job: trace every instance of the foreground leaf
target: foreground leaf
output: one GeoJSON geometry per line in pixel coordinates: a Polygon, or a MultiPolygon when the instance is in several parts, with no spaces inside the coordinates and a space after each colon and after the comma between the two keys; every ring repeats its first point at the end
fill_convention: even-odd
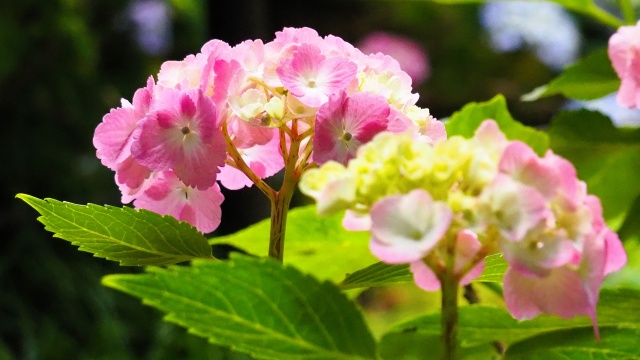
{"type": "Polygon", "coordinates": [[[502,131],[509,140],[519,140],[525,142],[535,150],[538,154],[542,154],[549,147],[549,140],[546,134],[542,132],[526,126],[513,119],[508,110],[505,99],[502,95],[498,95],[486,102],[480,103],[471,103],[466,105],[459,111],[454,113],[449,120],[445,124],[448,136],[460,135],[467,138],[472,137],[479,126],[485,119],[492,119],[496,121],[502,131]]]}
{"type": "Polygon", "coordinates": [[[128,275],[111,275],[103,278],[103,284],[141,298],[146,303],[167,313],[166,320],[188,328],[190,332],[209,339],[212,343],[227,346],[261,359],[376,359],[376,345],[354,303],[350,302],[340,290],[329,282],[321,282],[290,267],[284,267],[271,259],[257,259],[244,256],[232,256],[231,261],[194,261],[191,267],[150,268],[146,274],[128,275]]]}
{"type": "Polygon", "coordinates": [[[571,161],[575,165],[580,179],[584,180],[588,186],[588,192],[598,196],[602,202],[605,217],[615,230],[621,225],[634,201],[640,194],[640,129],[621,129],[614,127],[609,118],[597,112],[582,110],[570,112],[562,112],[553,119],[549,131],[552,150],[571,161]]]}
{"type": "MultiPolygon", "coordinates": [[[[328,279],[336,282],[342,280],[346,275],[364,267],[376,261],[375,257],[370,253],[368,245],[369,241],[368,232],[350,232],[344,229],[341,222],[342,215],[338,214],[326,217],[318,217],[315,206],[305,206],[292,209],[289,213],[287,224],[284,257],[284,263],[292,265],[323,280],[328,279]]],[[[268,252],[268,239],[270,220],[266,219],[234,234],[210,239],[210,244],[230,244],[257,256],[266,256],[268,252]]]]}
{"type": "MultiPolygon", "coordinates": [[[[479,305],[474,305],[459,308],[459,337],[462,342],[462,346],[474,346],[495,341],[502,341],[507,344],[513,344],[519,341],[544,333],[573,330],[586,331],[590,334],[591,341],[595,341],[590,320],[586,317],[578,317],[571,319],[563,319],[558,317],[542,315],[527,321],[519,321],[515,319],[503,308],[479,305]]],[[[636,310],[640,308],[640,290],[632,289],[624,289],[610,290],[606,289],[601,292],[600,301],[598,305],[598,324],[601,329],[623,327],[640,329],[640,313],[636,310]]],[[[436,335],[440,333],[440,312],[420,317],[397,326],[389,333],[417,332],[436,335]]],[[[603,332],[603,341],[607,332],[603,332]]]]}
{"type": "Polygon", "coordinates": [[[42,215],[37,219],[44,224],[46,230],[53,232],[54,236],[68,241],[79,247],[79,250],[92,253],[97,257],[120,262],[123,266],[140,265],[166,265],[178,263],[198,258],[212,258],[211,249],[205,237],[193,227],[186,223],[182,223],[172,217],[160,215],[149,211],[132,209],[127,207],[119,208],[109,206],[87,205],[80,205],[49,199],[42,200],[25,194],[17,195],[42,215]]]}
{"type": "MultiPolygon", "coordinates": [[[[391,265],[379,262],[348,275],[342,282],[340,286],[343,290],[384,286],[393,284],[413,282],[413,277],[407,264],[397,265],[391,265]]],[[[501,254],[494,254],[489,256],[485,260],[485,269],[480,277],[473,280],[473,282],[492,282],[501,283],[507,267],[506,262],[501,254]]]]}
{"type": "Polygon", "coordinates": [[[566,359],[623,359],[627,360],[640,359],[640,347],[637,342],[640,337],[640,329],[634,328],[623,328],[610,327],[602,329],[600,342],[594,341],[593,332],[587,328],[556,331],[552,333],[536,336],[515,344],[509,348],[505,355],[504,359],[533,360],[566,359]]]}
{"type": "Polygon", "coordinates": [[[593,53],[581,60],[565,69],[559,76],[546,85],[537,88],[531,92],[522,96],[523,101],[531,101],[550,96],[561,94],[568,98],[583,100],[591,100],[603,97],[617,91],[620,86],[620,80],[611,65],[606,47],[593,53]]]}

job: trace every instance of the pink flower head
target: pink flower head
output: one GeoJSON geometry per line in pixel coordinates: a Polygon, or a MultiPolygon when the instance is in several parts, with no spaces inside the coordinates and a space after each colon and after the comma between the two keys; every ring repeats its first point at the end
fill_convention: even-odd
{"type": "Polygon", "coordinates": [[[438,201],[434,201],[429,193],[423,190],[416,189],[404,195],[394,195],[383,198],[375,203],[371,209],[371,235],[370,248],[374,255],[384,262],[393,264],[408,263],[420,260],[432,250],[444,235],[449,227],[453,214],[445,203],[438,201]]]}
{"type": "Polygon", "coordinates": [[[617,99],[620,104],[629,108],[640,107],[640,22],[633,26],[622,26],[618,30],[609,40],[608,52],[612,65],[621,81],[621,85],[617,95],[617,99]]]}
{"type": "Polygon", "coordinates": [[[226,158],[226,145],[216,120],[216,109],[211,99],[204,96],[201,90],[194,90],[186,92],[167,88],[162,94],[155,107],[141,123],[134,136],[137,140],[132,147],[132,154],[137,161],[155,171],[173,170],[178,177],[186,184],[203,190],[215,184],[218,167],[223,165],[226,158]]]}
{"type": "Polygon", "coordinates": [[[331,96],[328,102],[319,108],[317,114],[313,141],[314,149],[314,160],[320,164],[333,160],[344,164],[355,156],[356,151],[359,146],[371,140],[377,133],[386,130],[390,108],[383,97],[368,93],[359,93],[349,96],[343,91],[338,94],[331,96]]]}
{"type": "MultiPolygon", "coordinates": [[[[475,256],[481,248],[482,244],[479,242],[475,233],[469,230],[463,230],[458,233],[456,238],[455,259],[454,269],[455,273],[459,275],[463,268],[469,265],[469,261],[474,261],[475,256]]],[[[416,285],[426,291],[435,291],[440,289],[440,282],[435,273],[421,260],[411,262],[410,269],[413,274],[416,285]]],[[[484,269],[484,259],[476,264],[467,272],[462,277],[460,281],[460,285],[467,285],[473,280],[481,275],[484,269]]]]}
{"type": "Polygon", "coordinates": [[[418,84],[426,80],[429,74],[429,65],[427,56],[425,51],[417,42],[405,37],[383,32],[373,32],[360,42],[358,47],[364,54],[382,53],[391,56],[399,62],[401,68],[411,77],[414,84],[418,84]]]}
{"type": "Polygon", "coordinates": [[[275,70],[285,87],[305,105],[313,107],[318,107],[327,101],[329,95],[337,93],[345,88],[356,79],[357,65],[343,57],[336,57],[326,58],[317,46],[309,44],[302,44],[295,51],[292,58],[284,60],[275,70]]]}
{"type": "Polygon", "coordinates": [[[141,208],[165,215],[170,215],[181,221],[187,222],[203,233],[211,232],[217,228],[221,221],[221,204],[224,198],[217,183],[204,190],[198,190],[181,182],[172,170],[156,173],[148,186],[137,198],[134,203],[136,208],[141,208]]]}

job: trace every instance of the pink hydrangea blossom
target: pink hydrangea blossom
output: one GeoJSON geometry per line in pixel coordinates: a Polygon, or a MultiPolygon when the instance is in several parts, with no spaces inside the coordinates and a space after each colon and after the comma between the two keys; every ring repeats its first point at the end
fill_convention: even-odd
{"type": "Polygon", "coordinates": [[[357,93],[349,96],[343,91],[330,97],[328,102],[320,107],[317,114],[313,141],[314,151],[314,160],[320,164],[333,160],[344,164],[349,160],[354,157],[357,149],[360,145],[371,140],[373,136],[387,128],[390,109],[383,97],[368,93],[357,93]]]}
{"type": "Polygon", "coordinates": [[[162,98],[158,100],[158,104],[141,123],[134,136],[136,141],[132,147],[132,154],[137,161],[155,171],[173,170],[180,179],[186,184],[203,190],[213,185],[216,180],[216,175],[219,171],[218,166],[222,166],[226,158],[226,145],[217,123],[215,106],[210,98],[204,96],[201,90],[185,92],[171,89],[167,89],[161,94],[162,98]]]}
{"type": "Polygon", "coordinates": [[[187,222],[195,227],[201,232],[206,233],[213,231],[218,227],[221,221],[221,204],[224,198],[217,183],[202,191],[187,185],[180,180],[173,171],[169,170],[156,173],[146,188],[134,201],[135,208],[141,208],[165,215],[170,215],[181,221],[187,222]]]}
{"type": "Polygon", "coordinates": [[[636,108],[640,107],[640,21],[635,26],[622,26],[617,31],[609,40],[608,53],[613,67],[621,81],[621,85],[617,95],[617,101],[622,105],[631,108],[636,108]]]}
{"type": "Polygon", "coordinates": [[[293,58],[283,60],[281,65],[277,67],[276,71],[281,81],[289,91],[307,106],[318,107],[328,100],[329,95],[337,93],[345,88],[356,79],[357,66],[346,58],[340,57],[326,58],[318,47],[310,44],[304,44],[299,46],[293,54],[293,58]]]}
{"type": "Polygon", "coordinates": [[[400,66],[412,79],[413,84],[419,84],[428,78],[429,74],[429,65],[428,58],[424,49],[416,42],[406,37],[384,32],[375,32],[370,34],[359,43],[358,47],[364,54],[382,53],[391,56],[399,62],[400,66]]]}
{"type": "Polygon", "coordinates": [[[450,225],[452,218],[452,212],[445,203],[433,200],[430,194],[423,190],[414,190],[405,195],[396,195],[383,198],[374,204],[371,209],[371,218],[372,222],[370,248],[373,254],[385,262],[394,264],[403,263],[408,263],[422,259],[442,238],[450,225]]]}

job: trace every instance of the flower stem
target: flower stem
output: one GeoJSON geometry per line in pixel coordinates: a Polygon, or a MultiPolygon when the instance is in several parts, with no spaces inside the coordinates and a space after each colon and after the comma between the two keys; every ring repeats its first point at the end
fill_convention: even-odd
{"type": "MultiPolygon", "coordinates": [[[[285,171],[282,185],[279,191],[275,192],[275,196],[271,199],[271,223],[269,249],[269,257],[276,259],[281,262],[283,261],[286,224],[290,203],[301,174],[297,163],[299,158],[300,146],[300,140],[296,137],[291,137],[290,147],[286,153],[285,164],[285,171]]],[[[292,125],[292,132],[297,134],[297,120],[294,119],[292,125]]],[[[300,169],[304,165],[300,163],[300,169]]]]}
{"type": "Polygon", "coordinates": [[[453,276],[443,276],[441,279],[442,304],[441,325],[443,350],[442,359],[445,360],[452,360],[456,359],[458,324],[458,303],[457,305],[459,287],[457,278],[453,276]]]}
{"type": "Polygon", "coordinates": [[[625,24],[632,25],[636,24],[636,18],[635,11],[632,4],[631,0],[618,0],[619,5],[624,18],[625,24]]]}

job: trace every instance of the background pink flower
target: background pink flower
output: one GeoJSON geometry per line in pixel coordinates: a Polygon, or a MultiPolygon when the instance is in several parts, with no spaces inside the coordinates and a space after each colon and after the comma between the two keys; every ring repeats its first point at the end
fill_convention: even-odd
{"type": "Polygon", "coordinates": [[[418,85],[427,79],[430,73],[429,62],[426,52],[422,46],[416,42],[406,37],[384,32],[374,32],[363,38],[357,47],[365,54],[369,54],[382,53],[390,56],[399,62],[401,69],[407,73],[411,78],[414,85],[418,85]]]}
{"type": "Polygon", "coordinates": [[[616,33],[612,35],[609,41],[608,53],[613,67],[621,80],[621,85],[617,97],[618,102],[622,105],[631,108],[636,108],[640,107],[640,21],[634,26],[621,26],[616,33]]]}

